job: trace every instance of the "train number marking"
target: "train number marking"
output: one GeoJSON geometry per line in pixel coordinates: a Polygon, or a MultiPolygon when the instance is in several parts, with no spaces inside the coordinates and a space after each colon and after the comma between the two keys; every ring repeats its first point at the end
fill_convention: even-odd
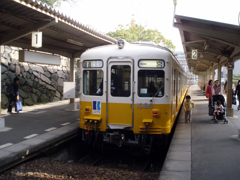
{"type": "Polygon", "coordinates": [[[140,109],[144,108],[145,109],[149,109],[147,108],[152,109],[153,107],[154,106],[150,103],[151,104],[145,103],[137,103],[137,110],[139,108],[140,109]]]}

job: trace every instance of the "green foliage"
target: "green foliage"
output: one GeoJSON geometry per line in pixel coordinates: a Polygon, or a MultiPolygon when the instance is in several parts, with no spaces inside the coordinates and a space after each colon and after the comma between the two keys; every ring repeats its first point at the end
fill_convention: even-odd
{"type": "Polygon", "coordinates": [[[61,2],[67,2],[72,6],[78,1],[76,0],[37,0],[40,1],[43,3],[45,3],[52,7],[57,7],[61,6],[61,2]]]}
{"type": "Polygon", "coordinates": [[[133,21],[129,24],[125,26],[120,24],[116,29],[116,31],[111,31],[106,34],[118,40],[119,39],[124,39],[129,42],[137,42],[142,41],[153,42],[157,44],[158,45],[160,45],[169,49],[172,51],[174,51],[175,47],[172,42],[172,41],[167,39],[156,29],[145,29],[145,27],[141,25],[135,24],[135,22],[133,21]]]}
{"type": "Polygon", "coordinates": [[[240,74],[234,74],[233,77],[232,82],[233,80],[233,84],[237,85],[237,84],[240,79],[240,74]]]}
{"type": "Polygon", "coordinates": [[[37,0],[40,1],[43,3],[45,3],[52,7],[57,7],[61,5],[60,0],[37,0]]]}

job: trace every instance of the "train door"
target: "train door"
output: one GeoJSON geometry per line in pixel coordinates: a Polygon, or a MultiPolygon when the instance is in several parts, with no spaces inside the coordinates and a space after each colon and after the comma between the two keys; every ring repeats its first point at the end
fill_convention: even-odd
{"type": "Polygon", "coordinates": [[[132,128],[133,126],[133,107],[134,100],[132,95],[133,89],[133,60],[131,59],[125,58],[127,59],[110,59],[108,60],[107,75],[107,94],[106,98],[107,106],[107,118],[106,116],[107,126],[111,129],[119,129],[132,128]]]}

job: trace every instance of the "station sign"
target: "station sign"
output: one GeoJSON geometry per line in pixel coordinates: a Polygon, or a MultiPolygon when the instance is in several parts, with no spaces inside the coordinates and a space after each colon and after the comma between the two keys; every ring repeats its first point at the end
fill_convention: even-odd
{"type": "Polygon", "coordinates": [[[229,70],[234,69],[234,62],[227,62],[227,66],[229,70]]]}
{"type": "Polygon", "coordinates": [[[192,52],[192,59],[193,59],[197,60],[198,58],[198,50],[197,49],[193,49],[192,52]]]}
{"type": "Polygon", "coordinates": [[[38,48],[42,47],[42,32],[36,31],[38,32],[32,32],[32,47],[38,48]]]}

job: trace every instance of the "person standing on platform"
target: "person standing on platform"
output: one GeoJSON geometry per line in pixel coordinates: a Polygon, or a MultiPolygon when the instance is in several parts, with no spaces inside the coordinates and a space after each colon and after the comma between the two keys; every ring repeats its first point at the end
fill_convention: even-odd
{"type": "Polygon", "coordinates": [[[235,93],[234,94],[238,96],[239,105],[238,108],[239,111],[240,107],[240,80],[239,80],[237,85],[236,88],[235,93]]]}
{"type": "Polygon", "coordinates": [[[214,81],[210,80],[209,81],[206,92],[206,96],[209,100],[208,106],[209,108],[209,114],[211,117],[212,115],[214,120],[214,114],[213,112],[214,110],[213,111],[213,106],[212,102],[213,104],[212,100],[213,102],[212,97],[214,95],[213,82],[214,81]]]}
{"type": "Polygon", "coordinates": [[[185,123],[187,123],[188,115],[189,117],[189,122],[192,122],[192,110],[194,107],[194,103],[195,102],[191,101],[191,97],[192,96],[188,95],[186,96],[186,100],[183,105],[185,113],[185,123]]]}
{"type": "Polygon", "coordinates": [[[211,99],[214,93],[213,85],[213,81],[211,80],[210,79],[206,90],[206,97],[209,98],[209,102],[208,106],[210,106],[212,104],[212,100],[211,99]]]}
{"type": "Polygon", "coordinates": [[[227,80],[224,85],[224,90],[227,95],[227,80]]]}
{"type": "Polygon", "coordinates": [[[213,87],[214,91],[213,95],[222,95],[221,85],[220,84],[218,80],[217,81],[216,79],[215,84],[213,87]]]}
{"type": "Polygon", "coordinates": [[[9,99],[9,103],[8,110],[7,112],[11,114],[13,114],[12,111],[12,107],[14,102],[15,107],[15,111],[18,113],[20,113],[16,111],[16,103],[19,99],[19,95],[18,88],[19,90],[18,82],[19,84],[19,79],[17,76],[15,79],[14,77],[14,82],[15,83],[11,84],[10,90],[11,88],[9,99]]]}

